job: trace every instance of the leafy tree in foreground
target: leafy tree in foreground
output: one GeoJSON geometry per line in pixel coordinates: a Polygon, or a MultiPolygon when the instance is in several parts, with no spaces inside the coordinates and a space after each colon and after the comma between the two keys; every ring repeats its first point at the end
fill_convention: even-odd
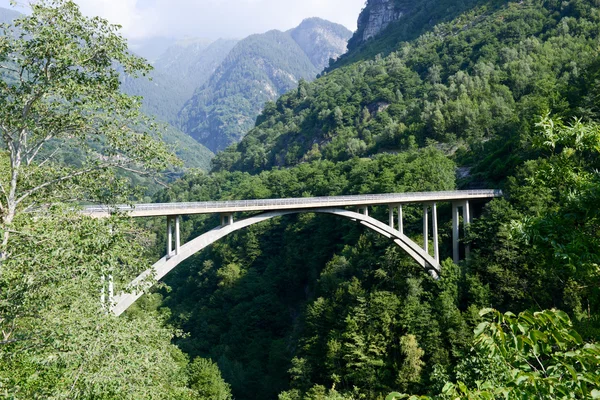
{"type": "Polygon", "coordinates": [[[199,396],[188,385],[187,357],[170,343],[175,333],[155,311],[146,310],[118,318],[108,315],[100,304],[101,277],[112,275],[116,282],[124,281],[149,265],[143,254],[151,240],[130,221],[117,217],[101,220],[83,217],[72,210],[72,203],[90,200],[116,201],[130,195],[127,182],[117,176],[118,169],[133,170],[148,174],[163,169],[175,159],[165,147],[139,128],[139,100],[120,94],[116,65],[120,64],[130,73],[143,73],[150,68],[140,59],[126,53],[126,42],[117,32],[118,28],[98,18],[85,18],[71,0],[48,0],[32,4],[32,14],[16,21],[13,26],[2,25],[5,35],[0,38],[0,329],[0,395],[10,398],[193,399],[199,396]]]}
{"type": "Polygon", "coordinates": [[[119,64],[131,75],[144,74],[151,68],[142,59],[128,54],[126,41],[117,33],[119,27],[99,18],[86,18],[81,14],[77,5],[70,0],[40,1],[32,5],[32,14],[0,27],[3,34],[0,38],[0,150],[9,157],[8,171],[0,177],[0,228],[2,235],[0,251],[2,260],[7,258],[11,227],[18,213],[32,206],[63,200],[78,200],[104,198],[123,193],[123,183],[115,177],[115,168],[147,172],[164,169],[175,160],[162,143],[152,139],[151,132],[136,130],[140,125],[139,99],[122,94],[119,89],[119,75],[115,65],[119,64]],[[56,154],[70,154],[78,168],[70,168],[57,161],[56,154]]]}
{"type": "MultiPolygon", "coordinates": [[[[523,312],[517,316],[510,312],[504,313],[490,309],[484,309],[479,315],[491,317],[488,321],[482,322],[475,330],[474,355],[464,360],[458,368],[458,384],[448,383],[439,397],[444,398],[495,399],[500,398],[513,399],[536,398],[540,399],[563,398],[600,398],[600,348],[598,344],[585,343],[579,334],[575,331],[567,314],[556,310],[547,310],[535,313],[523,312]]],[[[406,398],[410,396],[393,393],[388,396],[388,400],[406,398]]]]}
{"type": "Polygon", "coordinates": [[[231,400],[230,386],[222,379],[218,365],[208,359],[196,358],[188,367],[190,378],[190,386],[194,392],[198,395],[200,400],[231,400]]]}

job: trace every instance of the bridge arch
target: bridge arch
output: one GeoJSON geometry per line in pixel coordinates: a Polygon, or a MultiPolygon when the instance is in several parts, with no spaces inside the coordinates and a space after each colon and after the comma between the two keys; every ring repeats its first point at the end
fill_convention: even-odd
{"type": "Polygon", "coordinates": [[[234,232],[252,225],[280,216],[301,213],[313,213],[330,214],[353,220],[378,233],[392,240],[407,253],[437,280],[440,273],[440,266],[438,262],[409,238],[399,231],[367,215],[343,209],[331,208],[316,208],[312,209],[284,210],[266,212],[237,221],[232,224],[217,227],[203,234],[180,247],[178,253],[170,257],[165,256],[148,269],[143,272],[128,285],[130,293],[121,293],[112,299],[112,312],[118,316],[124,312],[138,299],[143,295],[144,291],[156,283],[181,263],[200,251],[217,241],[234,232]]]}

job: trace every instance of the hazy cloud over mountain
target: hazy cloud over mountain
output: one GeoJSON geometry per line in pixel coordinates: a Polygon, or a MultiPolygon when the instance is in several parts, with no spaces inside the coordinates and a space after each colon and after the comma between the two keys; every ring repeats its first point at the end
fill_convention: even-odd
{"type": "MultiPolygon", "coordinates": [[[[261,33],[271,29],[287,30],[296,26],[304,19],[310,17],[318,17],[342,24],[351,30],[355,30],[357,17],[366,0],[75,0],[87,15],[99,15],[123,26],[125,35],[133,39],[139,39],[159,36],[178,37],[190,36],[211,38],[226,37],[236,37],[241,38],[254,33],[261,33]]],[[[9,0],[0,0],[0,7],[9,7],[9,0]]],[[[19,0],[18,4],[27,4],[27,1],[19,0]]]]}

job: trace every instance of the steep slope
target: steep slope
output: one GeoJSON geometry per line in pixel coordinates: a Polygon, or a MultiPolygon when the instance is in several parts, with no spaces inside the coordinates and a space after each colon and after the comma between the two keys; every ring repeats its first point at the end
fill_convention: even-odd
{"type": "Polygon", "coordinates": [[[307,55],[315,67],[320,71],[329,65],[330,59],[335,59],[346,51],[347,43],[353,33],[343,26],[335,23],[318,18],[310,18],[305,20],[297,27],[289,31],[290,34],[307,55]]]}
{"type": "Polygon", "coordinates": [[[358,20],[357,30],[348,43],[348,52],[342,56],[332,65],[331,70],[343,65],[375,57],[378,54],[387,55],[392,52],[398,50],[400,43],[415,39],[424,32],[431,31],[437,24],[451,20],[476,6],[484,6],[490,10],[500,6],[506,2],[502,0],[465,0],[461,1],[447,0],[425,0],[417,2],[413,0],[369,0],[366,5],[358,20]]]}
{"type": "Polygon", "coordinates": [[[245,132],[253,126],[256,117],[266,102],[274,100],[284,93],[297,85],[300,80],[312,80],[328,63],[330,58],[337,58],[345,49],[345,42],[351,35],[344,27],[319,19],[308,19],[296,28],[287,32],[272,31],[259,35],[252,35],[239,43],[207,83],[197,91],[185,105],[180,114],[180,124],[183,130],[215,152],[239,141],[245,132]]]}
{"type": "Polygon", "coordinates": [[[250,36],[238,43],[206,84],[197,91],[185,105],[180,114],[183,130],[213,151],[221,150],[230,144],[239,141],[244,132],[252,126],[256,117],[266,102],[274,99],[297,85],[300,79],[312,79],[319,72],[300,47],[288,34],[277,31],[271,31],[264,34],[250,36]]]}
{"type": "Polygon", "coordinates": [[[211,160],[214,158],[214,154],[207,148],[191,138],[190,136],[182,132],[176,128],[167,124],[162,132],[162,140],[173,148],[178,157],[182,160],[184,169],[194,168],[206,171],[210,169],[211,160]]]}
{"type": "MultiPolygon", "coordinates": [[[[487,306],[516,312],[556,307],[568,312],[590,341],[597,342],[600,335],[598,288],[600,251],[598,231],[599,178],[598,125],[562,127],[560,123],[535,125],[546,112],[572,122],[572,115],[599,122],[600,76],[599,70],[600,8],[593,0],[490,2],[482,1],[460,16],[435,27],[425,22],[427,15],[412,11],[367,41],[358,54],[368,54],[370,44],[393,42],[397,23],[412,27],[389,55],[364,59],[334,70],[312,83],[303,83],[275,103],[269,103],[252,130],[241,143],[218,155],[214,173],[189,175],[158,196],[156,201],[185,201],[348,194],[422,190],[445,190],[468,184],[506,188],[507,198],[489,203],[474,221],[466,237],[472,247],[471,258],[457,266],[447,259],[451,252],[450,206],[440,205],[441,260],[445,260],[442,279],[434,281],[415,270],[412,262],[389,241],[367,233],[357,225],[314,215],[303,215],[275,220],[235,233],[178,268],[167,280],[172,290],[163,292],[175,324],[191,334],[178,342],[187,353],[216,359],[237,400],[277,399],[277,391],[291,389],[278,397],[285,400],[384,398],[392,391],[425,395],[436,394],[459,374],[475,388],[481,376],[464,373],[468,365],[496,378],[496,364],[473,362],[473,330],[483,321],[477,310],[487,306]],[[457,165],[461,176],[472,182],[457,180],[457,165]]],[[[422,243],[422,206],[404,207],[405,234],[422,243]]],[[[217,217],[189,218],[183,229],[192,238],[218,224],[217,217]]],[[[442,1],[430,11],[444,19],[453,11],[442,1]]],[[[373,207],[371,214],[382,221],[388,220],[388,207],[373,207]]]]}
{"type": "Polygon", "coordinates": [[[204,40],[188,40],[178,42],[168,48],[153,64],[155,68],[150,75],[151,80],[145,77],[135,79],[124,76],[122,82],[122,89],[129,94],[143,97],[143,108],[147,114],[156,116],[163,121],[173,124],[176,122],[178,113],[187,100],[193,95],[195,89],[205,82],[234,46],[237,41],[220,39],[212,43],[204,40]]]}
{"type": "Polygon", "coordinates": [[[237,44],[238,40],[228,39],[219,39],[215,41],[199,40],[184,40],[178,42],[165,51],[153,64],[156,70],[173,77],[184,92],[186,100],[192,97],[195,90],[205,83],[233,48],[237,44]]]}
{"type": "Polygon", "coordinates": [[[267,107],[257,120],[257,125],[237,147],[219,156],[215,163],[224,169],[233,168],[252,171],[279,166],[287,166],[313,159],[343,160],[356,156],[368,156],[379,152],[400,151],[435,140],[463,155],[476,148],[499,151],[511,156],[501,157],[492,167],[489,161],[471,155],[463,162],[487,171],[486,179],[499,179],[507,173],[506,166],[514,165],[521,140],[531,131],[537,118],[548,110],[568,117],[584,102],[585,85],[580,84],[582,75],[591,68],[599,52],[594,43],[600,36],[599,18],[585,2],[547,2],[543,7],[531,1],[522,1],[491,8],[485,3],[449,23],[443,23],[414,41],[402,43],[400,50],[384,58],[380,57],[339,68],[310,84],[305,83],[267,107]]]}

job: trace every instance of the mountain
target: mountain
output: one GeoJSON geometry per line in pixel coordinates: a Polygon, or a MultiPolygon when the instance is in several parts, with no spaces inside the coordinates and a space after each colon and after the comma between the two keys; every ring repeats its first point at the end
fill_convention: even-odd
{"type": "Polygon", "coordinates": [[[162,140],[174,150],[176,154],[183,162],[184,169],[194,168],[206,171],[210,170],[210,165],[214,155],[211,151],[191,138],[190,136],[182,132],[176,128],[167,124],[162,132],[162,140]]]}
{"type": "Polygon", "coordinates": [[[196,89],[206,82],[233,48],[237,44],[238,40],[230,39],[219,39],[215,41],[210,41],[198,39],[189,39],[177,42],[166,50],[153,64],[154,68],[164,74],[168,74],[177,80],[177,84],[183,92],[186,99],[190,99],[196,89]]]}
{"type": "Polygon", "coordinates": [[[194,95],[185,105],[179,115],[181,127],[184,131],[215,152],[239,141],[244,134],[254,123],[256,117],[266,102],[275,100],[282,94],[297,86],[300,80],[310,81],[319,73],[330,58],[336,58],[343,50],[343,44],[350,36],[350,32],[341,26],[318,19],[311,19],[303,22],[300,26],[288,32],[272,31],[263,34],[253,35],[239,42],[233,49],[206,84],[199,88],[194,95]]]}
{"type": "MultiPolygon", "coordinates": [[[[510,151],[520,147],[519,140],[534,129],[536,118],[548,110],[569,117],[579,108],[589,109],[585,95],[590,89],[581,83],[582,75],[592,71],[598,52],[592,43],[600,37],[600,26],[590,22],[595,17],[586,15],[575,6],[552,2],[542,7],[530,1],[482,3],[453,20],[438,24],[414,40],[397,43],[398,50],[385,57],[377,56],[337,67],[313,83],[301,83],[298,89],[285,94],[274,104],[269,104],[257,119],[257,124],[235,149],[229,149],[214,161],[223,168],[253,171],[296,164],[316,159],[343,160],[386,152],[398,152],[433,141],[462,154],[473,148],[487,148],[505,154],[492,166],[487,158],[469,154],[468,166],[485,173],[480,179],[500,180],[515,164],[518,156],[510,151]]],[[[382,43],[390,36],[395,37],[394,23],[412,26],[423,18],[421,9],[416,9],[399,19],[363,45],[382,43]]],[[[446,6],[440,3],[438,8],[430,10],[433,15],[443,15],[446,6]]]]}
{"type": "Polygon", "coordinates": [[[460,1],[448,0],[425,0],[417,2],[413,0],[369,0],[359,17],[356,31],[348,43],[348,52],[342,56],[332,65],[331,69],[362,60],[371,59],[379,54],[386,55],[399,49],[399,45],[404,42],[414,40],[424,33],[432,31],[436,25],[453,20],[465,12],[477,7],[485,7],[489,10],[495,9],[506,2],[501,0],[464,0],[460,1]]]}
{"type": "Polygon", "coordinates": [[[236,40],[219,40],[212,42],[204,40],[190,39],[173,43],[153,63],[154,68],[149,77],[133,78],[123,75],[122,84],[122,89],[129,94],[143,97],[143,108],[145,112],[173,125],[177,122],[177,115],[185,103],[193,94],[195,89],[204,83],[226,56],[235,44],[236,40]]]}
{"type": "MultiPolygon", "coordinates": [[[[529,357],[495,341],[501,325],[474,344],[474,330],[480,334],[491,318],[478,311],[487,306],[516,313],[503,321],[516,321],[518,312],[556,308],[566,311],[585,341],[597,342],[600,335],[598,284],[600,280],[599,221],[600,187],[598,147],[600,112],[600,8],[595,0],[444,1],[368,1],[360,18],[360,28],[346,55],[313,83],[302,82],[274,103],[268,103],[243,141],[218,154],[211,174],[187,175],[154,200],[158,202],[244,199],[446,190],[481,186],[504,188],[507,197],[473,207],[476,218],[464,237],[471,246],[471,256],[457,266],[450,260],[451,206],[439,204],[442,274],[438,282],[426,276],[390,241],[368,232],[357,224],[311,214],[283,217],[236,232],[174,270],[166,282],[171,291],[162,290],[173,324],[190,335],[176,341],[187,354],[216,360],[236,399],[383,399],[393,391],[433,397],[460,378],[468,389],[486,391],[481,382],[519,377],[504,393],[516,398],[536,398],[536,393],[519,396],[511,391],[522,384],[536,390],[531,364],[538,370],[544,361],[529,357]],[[499,363],[476,357],[483,348],[508,350],[512,355],[499,363]],[[509,359],[523,366],[501,370],[509,359]]],[[[423,205],[406,205],[404,233],[419,243],[423,242],[423,205]]],[[[183,231],[193,238],[219,224],[217,218],[185,221],[183,231]]],[[[388,219],[388,206],[371,208],[371,215],[383,222],[388,219]]],[[[506,327],[510,339],[528,329],[506,327]]]]}
{"type": "Polygon", "coordinates": [[[299,26],[293,29],[288,32],[308,56],[314,66],[320,71],[329,65],[330,59],[335,59],[346,51],[347,43],[351,35],[350,31],[342,25],[334,23],[318,18],[310,18],[304,20],[299,26]]]}

